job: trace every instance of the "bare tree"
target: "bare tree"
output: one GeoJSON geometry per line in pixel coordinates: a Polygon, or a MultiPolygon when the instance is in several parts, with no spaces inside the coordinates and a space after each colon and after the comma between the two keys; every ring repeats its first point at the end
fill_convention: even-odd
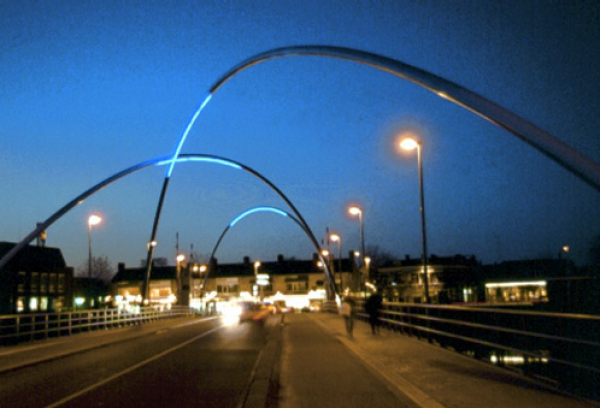
{"type": "MultiPolygon", "coordinates": [[[[101,280],[107,283],[111,280],[115,273],[115,270],[109,260],[107,256],[103,256],[99,257],[92,257],[92,278],[101,280]]],[[[89,262],[90,261],[86,260],[77,267],[75,275],[78,277],[88,278],[89,274],[89,262]]]]}
{"type": "Polygon", "coordinates": [[[393,260],[396,259],[392,254],[386,251],[381,249],[378,245],[369,245],[366,249],[366,256],[370,257],[371,261],[371,265],[375,267],[380,267],[393,260]]]}

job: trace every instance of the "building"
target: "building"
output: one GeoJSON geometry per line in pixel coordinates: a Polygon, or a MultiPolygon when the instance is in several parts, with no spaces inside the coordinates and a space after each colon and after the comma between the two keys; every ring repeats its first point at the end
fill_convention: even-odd
{"type": "MultiPolygon", "coordinates": [[[[60,249],[41,246],[28,245],[18,252],[0,272],[0,276],[3,283],[0,287],[0,313],[4,314],[21,313],[51,312],[71,307],[72,303],[73,268],[67,266],[60,249]]],[[[0,258],[17,244],[6,242],[0,242],[0,258]]]]}
{"type": "MultiPolygon", "coordinates": [[[[151,302],[155,304],[187,303],[194,307],[203,308],[209,303],[220,303],[243,299],[262,300],[268,303],[281,302],[296,308],[310,307],[322,303],[325,296],[326,284],[323,267],[319,265],[316,254],[311,260],[286,259],[280,254],[275,262],[261,262],[258,266],[246,256],[241,263],[219,264],[215,258],[212,264],[203,272],[193,264],[180,264],[179,279],[176,266],[153,267],[150,283],[151,302]],[[203,287],[206,272],[206,287],[203,287]]],[[[127,268],[121,263],[116,274],[111,283],[111,294],[117,302],[139,303],[142,299],[142,289],[146,272],[146,267],[127,268]]],[[[354,259],[346,259],[341,262],[343,273],[337,272],[335,278],[339,288],[351,284],[353,277],[354,259]]],[[[335,262],[336,268],[339,263],[335,262]]]]}
{"type": "Polygon", "coordinates": [[[73,310],[83,310],[103,308],[112,306],[109,304],[107,305],[106,299],[109,294],[108,285],[102,280],[97,278],[79,277],[75,276],[73,280],[73,310]]]}
{"type": "MultiPolygon", "coordinates": [[[[432,255],[428,261],[429,293],[432,303],[444,304],[451,303],[473,302],[477,300],[478,286],[477,273],[481,266],[474,256],[468,257],[461,255],[456,255],[452,257],[440,257],[432,255]]],[[[378,277],[378,284],[386,301],[394,302],[425,303],[424,271],[421,259],[412,259],[407,255],[404,260],[397,260],[377,269],[378,277]]]]}
{"type": "Polygon", "coordinates": [[[492,265],[485,265],[481,271],[482,288],[484,292],[485,303],[489,305],[509,307],[529,307],[537,310],[557,312],[595,314],[600,313],[600,303],[597,295],[600,288],[600,282],[597,276],[593,275],[589,269],[577,268],[571,261],[564,259],[537,259],[531,260],[507,261],[492,265]]]}

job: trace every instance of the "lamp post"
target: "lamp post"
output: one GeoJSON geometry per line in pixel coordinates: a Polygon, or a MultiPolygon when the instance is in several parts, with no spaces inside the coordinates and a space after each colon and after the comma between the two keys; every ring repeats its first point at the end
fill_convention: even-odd
{"type": "Polygon", "coordinates": [[[263,298],[263,294],[262,285],[259,285],[258,282],[258,269],[261,265],[261,262],[257,260],[254,263],[254,268],[255,282],[258,287],[259,291],[259,297],[262,304],[263,298]]]}
{"type": "Polygon", "coordinates": [[[185,259],[186,258],[184,254],[178,254],[176,257],[176,262],[177,294],[177,303],[180,305],[184,304],[183,303],[183,296],[182,292],[183,290],[181,278],[181,264],[185,259]]]}
{"type": "Polygon", "coordinates": [[[91,235],[92,227],[99,224],[103,218],[96,214],[91,214],[88,219],[88,242],[89,246],[88,263],[88,278],[92,279],[92,270],[93,266],[92,257],[92,246],[91,235]]]}
{"type": "Polygon", "coordinates": [[[417,149],[417,153],[419,177],[420,203],[421,222],[422,230],[422,259],[424,275],[424,285],[425,299],[426,303],[430,303],[429,285],[428,266],[427,241],[426,236],[425,210],[424,203],[423,175],[422,156],[422,143],[412,138],[405,138],[400,143],[400,147],[405,150],[412,150],[417,149]]]}
{"type": "Polygon", "coordinates": [[[341,253],[342,255],[341,248],[341,237],[337,234],[331,234],[330,236],[330,240],[338,243],[338,271],[340,274],[340,291],[343,292],[343,281],[342,266],[341,253]]]}
{"type": "MultiPolygon", "coordinates": [[[[359,219],[359,225],[361,245],[361,250],[362,260],[361,267],[365,267],[365,257],[364,234],[363,210],[363,209],[357,206],[351,206],[348,210],[350,215],[356,216],[357,215],[359,219]]],[[[359,286],[363,285],[362,284],[362,275],[359,284],[359,286]]],[[[360,287],[358,288],[360,291],[360,287]]]]}

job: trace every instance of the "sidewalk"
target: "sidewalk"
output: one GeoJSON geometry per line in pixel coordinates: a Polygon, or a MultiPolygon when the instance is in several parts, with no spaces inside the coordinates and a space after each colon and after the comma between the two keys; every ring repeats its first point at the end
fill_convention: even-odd
{"type": "Polygon", "coordinates": [[[311,314],[298,314],[286,316],[282,334],[283,349],[281,358],[279,408],[324,407],[377,407],[468,408],[476,407],[497,408],[511,407],[534,408],[599,408],[599,403],[564,395],[519,374],[487,364],[419,340],[384,330],[377,336],[371,335],[368,324],[355,320],[354,339],[349,339],[346,334],[343,320],[339,315],[324,313],[311,314]]]}

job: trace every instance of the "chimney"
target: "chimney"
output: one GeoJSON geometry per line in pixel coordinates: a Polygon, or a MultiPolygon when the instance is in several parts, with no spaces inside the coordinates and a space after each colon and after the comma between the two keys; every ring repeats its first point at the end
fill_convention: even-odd
{"type": "Polygon", "coordinates": [[[123,262],[119,262],[118,265],[118,273],[120,273],[124,272],[125,268],[125,263],[123,262]]]}
{"type": "Polygon", "coordinates": [[[249,265],[250,263],[250,257],[248,256],[244,256],[243,260],[243,264],[245,265],[249,265]]]}
{"type": "Polygon", "coordinates": [[[284,256],[282,254],[278,254],[277,257],[277,261],[278,263],[282,263],[284,260],[284,256]]]}

